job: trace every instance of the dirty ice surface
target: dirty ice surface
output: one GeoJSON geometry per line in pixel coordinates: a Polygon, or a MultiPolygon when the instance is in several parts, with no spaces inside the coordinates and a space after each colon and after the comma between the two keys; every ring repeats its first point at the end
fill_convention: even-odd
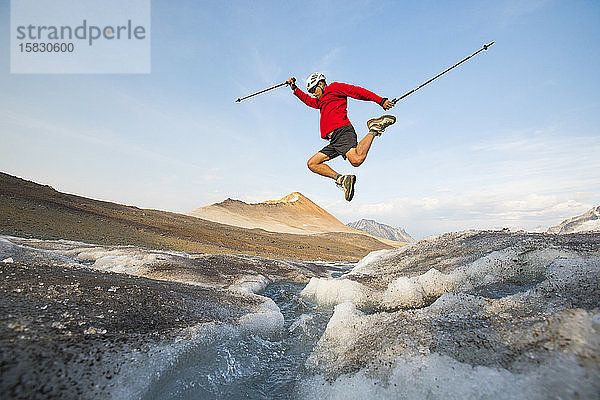
{"type": "Polygon", "coordinates": [[[233,256],[213,256],[154,251],[131,247],[103,247],[74,242],[48,241],[0,237],[0,260],[31,263],[83,264],[93,268],[189,282],[244,294],[252,293],[264,297],[262,318],[239,319],[238,324],[224,325],[180,341],[170,360],[148,372],[143,364],[123,373],[122,384],[112,397],[154,399],[159,398],[376,399],[600,399],[600,234],[555,235],[522,233],[469,231],[436,236],[399,249],[374,252],[351,267],[233,256]],[[149,379],[142,389],[132,383],[137,373],[149,379]]]}
{"type": "Polygon", "coordinates": [[[441,235],[395,250],[375,252],[364,258],[350,273],[335,279],[313,277],[300,295],[321,305],[335,306],[335,311],[318,343],[307,360],[307,365],[316,374],[301,387],[302,397],[346,399],[350,398],[463,399],[467,398],[520,399],[598,399],[600,393],[600,234],[560,235],[474,231],[441,235]]]}

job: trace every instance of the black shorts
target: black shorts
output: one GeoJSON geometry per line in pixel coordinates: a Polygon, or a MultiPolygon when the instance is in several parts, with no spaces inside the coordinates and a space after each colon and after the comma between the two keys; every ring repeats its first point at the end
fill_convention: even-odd
{"type": "Polygon", "coordinates": [[[340,155],[346,160],[346,153],[351,149],[356,147],[358,143],[357,140],[357,135],[352,125],[346,125],[332,131],[329,136],[331,142],[319,151],[332,159],[340,155]]]}

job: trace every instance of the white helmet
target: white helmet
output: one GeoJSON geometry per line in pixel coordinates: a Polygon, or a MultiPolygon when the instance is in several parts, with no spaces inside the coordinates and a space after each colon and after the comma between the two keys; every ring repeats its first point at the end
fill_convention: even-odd
{"type": "Polygon", "coordinates": [[[315,88],[319,82],[326,79],[325,75],[319,72],[314,72],[316,73],[311,74],[307,80],[306,83],[307,89],[310,94],[311,90],[315,88]]]}

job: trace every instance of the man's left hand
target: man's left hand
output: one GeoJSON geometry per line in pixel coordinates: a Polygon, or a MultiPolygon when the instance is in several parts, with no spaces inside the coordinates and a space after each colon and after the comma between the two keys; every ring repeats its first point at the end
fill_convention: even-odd
{"type": "Polygon", "coordinates": [[[388,110],[395,106],[394,105],[396,104],[389,100],[386,100],[383,104],[383,106],[384,110],[388,110]]]}

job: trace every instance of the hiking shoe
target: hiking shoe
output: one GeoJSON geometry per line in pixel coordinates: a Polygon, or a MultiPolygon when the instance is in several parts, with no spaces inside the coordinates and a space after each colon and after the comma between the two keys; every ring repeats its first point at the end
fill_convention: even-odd
{"type": "Polygon", "coordinates": [[[345,198],[347,201],[351,201],[354,195],[354,185],[356,181],[356,175],[341,175],[335,183],[343,190],[345,194],[345,198]]]}
{"type": "Polygon", "coordinates": [[[380,117],[372,119],[367,122],[367,126],[369,130],[369,132],[376,136],[380,136],[384,131],[386,127],[395,123],[396,121],[396,117],[392,115],[384,115],[380,117]]]}

